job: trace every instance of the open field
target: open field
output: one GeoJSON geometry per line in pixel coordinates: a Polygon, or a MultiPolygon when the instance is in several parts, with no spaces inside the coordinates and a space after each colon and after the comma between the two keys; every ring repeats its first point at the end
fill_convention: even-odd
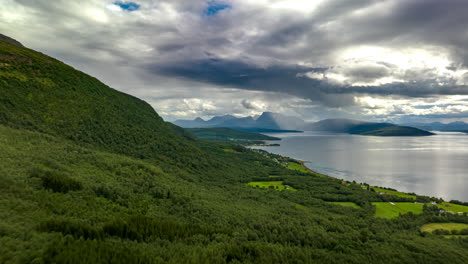
{"type": "Polygon", "coordinates": [[[439,229],[451,231],[454,230],[461,230],[466,229],[468,228],[468,224],[458,223],[432,223],[430,224],[426,224],[421,227],[421,231],[426,232],[432,232],[435,230],[439,229]]]}
{"type": "Polygon", "coordinates": [[[370,187],[374,190],[378,192],[394,195],[399,197],[408,198],[416,200],[416,196],[414,195],[412,195],[401,192],[390,190],[385,189],[376,187],[370,187]]]}
{"type": "Polygon", "coordinates": [[[272,181],[268,182],[250,182],[246,184],[253,187],[268,188],[273,188],[277,190],[286,190],[295,191],[297,190],[292,187],[284,185],[282,181],[272,181]]]}
{"type": "Polygon", "coordinates": [[[307,169],[302,166],[304,165],[294,162],[289,161],[287,162],[280,162],[289,169],[298,171],[304,173],[311,173],[307,169]]]}
{"type": "Polygon", "coordinates": [[[356,204],[357,203],[351,202],[329,202],[329,203],[337,205],[350,207],[358,209],[362,208],[356,204]]]}
{"type": "Polygon", "coordinates": [[[223,149],[225,152],[237,154],[242,153],[233,149],[223,149]]]}
{"type": "Polygon", "coordinates": [[[376,211],[375,216],[390,219],[398,217],[401,214],[405,214],[411,212],[415,214],[419,214],[422,213],[423,209],[423,205],[414,203],[404,202],[396,202],[392,204],[393,203],[385,202],[373,202],[372,204],[376,206],[376,211]]]}
{"type": "Polygon", "coordinates": [[[468,214],[468,206],[466,206],[450,203],[444,202],[436,206],[442,209],[447,211],[451,211],[455,213],[462,212],[467,212],[468,214]]]}

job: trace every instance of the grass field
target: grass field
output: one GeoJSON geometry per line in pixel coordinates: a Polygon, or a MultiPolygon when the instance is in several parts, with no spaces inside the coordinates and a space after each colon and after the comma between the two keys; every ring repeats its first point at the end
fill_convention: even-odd
{"type": "Polygon", "coordinates": [[[450,239],[464,238],[468,238],[468,235],[445,235],[442,237],[450,239]]]}
{"type": "Polygon", "coordinates": [[[242,153],[233,149],[223,149],[225,152],[237,154],[242,153]]]}
{"type": "Polygon", "coordinates": [[[329,202],[329,203],[337,205],[350,207],[358,209],[362,208],[353,202],[329,202]]]}
{"type": "Polygon", "coordinates": [[[467,212],[468,214],[468,206],[466,206],[450,203],[445,202],[443,203],[437,205],[437,206],[442,209],[447,211],[451,211],[456,213],[461,212],[467,212]]]}
{"type": "Polygon", "coordinates": [[[468,228],[468,224],[458,223],[433,223],[429,224],[426,224],[421,227],[421,231],[426,232],[433,232],[433,231],[438,229],[449,230],[449,231],[454,230],[458,230],[466,229],[468,228]]]}
{"type": "Polygon", "coordinates": [[[423,209],[423,205],[419,204],[412,203],[406,202],[397,202],[392,204],[387,202],[373,202],[372,204],[376,206],[376,211],[375,216],[390,219],[398,217],[401,214],[405,214],[411,212],[417,214],[418,214],[422,213],[423,209]]]}
{"type": "Polygon", "coordinates": [[[255,187],[266,188],[273,188],[277,190],[284,190],[295,191],[297,190],[292,187],[284,185],[282,181],[271,181],[267,182],[251,182],[247,183],[247,185],[255,187]]]}
{"type": "Polygon", "coordinates": [[[393,195],[400,197],[408,198],[416,200],[416,196],[396,191],[389,190],[376,187],[371,187],[374,191],[385,193],[393,195]]]}
{"type": "Polygon", "coordinates": [[[303,167],[303,165],[293,162],[288,162],[287,164],[283,163],[286,167],[292,170],[296,170],[304,173],[309,173],[311,172],[307,170],[307,169],[303,167]]]}

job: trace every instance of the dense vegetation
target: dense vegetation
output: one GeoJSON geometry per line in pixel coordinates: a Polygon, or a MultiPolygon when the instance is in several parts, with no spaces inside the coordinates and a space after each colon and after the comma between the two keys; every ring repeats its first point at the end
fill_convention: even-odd
{"type": "MultiPolygon", "coordinates": [[[[347,182],[306,171],[290,169],[283,165],[285,158],[262,151],[250,150],[238,145],[200,141],[184,130],[164,122],[145,102],[111,89],[94,79],[42,54],[0,41],[0,194],[0,263],[265,263],[468,263],[468,239],[462,236],[452,239],[420,230],[422,225],[432,223],[468,223],[467,215],[443,213],[435,206],[424,205],[421,215],[409,213],[390,220],[376,217],[373,202],[415,202],[412,198],[381,194],[366,185],[347,182]],[[298,191],[251,187],[248,182],[280,182],[298,191]],[[330,202],[353,203],[358,206],[350,207],[330,202]]],[[[432,198],[417,196],[418,201],[432,198]]]]}
{"type": "Polygon", "coordinates": [[[280,140],[280,138],[269,136],[263,134],[250,132],[245,132],[228,128],[188,128],[187,130],[195,134],[199,138],[204,140],[225,142],[238,144],[245,145],[249,145],[266,144],[264,140],[280,140]]]}
{"type": "Polygon", "coordinates": [[[309,125],[308,129],[322,131],[338,133],[345,133],[361,135],[376,136],[429,136],[434,134],[427,131],[412,127],[405,126],[401,126],[389,123],[381,123],[360,121],[356,120],[344,119],[325,119],[309,125]]]}
{"type": "Polygon", "coordinates": [[[352,134],[356,134],[374,136],[427,136],[434,135],[433,133],[423,130],[417,128],[402,126],[392,126],[390,127],[386,127],[373,130],[356,133],[352,133],[352,134]]]}

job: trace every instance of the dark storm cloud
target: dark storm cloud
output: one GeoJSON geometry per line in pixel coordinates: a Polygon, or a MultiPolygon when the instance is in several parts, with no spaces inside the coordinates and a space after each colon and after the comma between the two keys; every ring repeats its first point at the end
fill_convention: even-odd
{"type": "MultiPolygon", "coordinates": [[[[338,107],[353,104],[352,94],[387,95],[398,95],[410,97],[426,97],[436,95],[468,95],[468,87],[460,85],[442,86],[436,83],[437,80],[429,80],[407,83],[394,83],[375,86],[370,85],[364,86],[334,85],[326,81],[305,77],[304,74],[312,72],[317,73],[324,73],[328,68],[314,68],[310,67],[285,65],[279,66],[261,67],[239,61],[230,61],[219,59],[207,59],[194,61],[184,61],[170,65],[149,65],[146,69],[155,74],[160,74],[200,81],[226,87],[234,87],[249,90],[282,92],[300,97],[321,101],[327,106],[338,107]]],[[[378,78],[386,75],[389,71],[384,67],[359,67],[349,69],[356,80],[364,80],[378,78]]]]}
{"type": "Polygon", "coordinates": [[[253,110],[257,110],[258,108],[254,103],[249,100],[245,99],[241,101],[242,106],[247,109],[253,110]]]}
{"type": "Polygon", "coordinates": [[[385,45],[387,44],[405,47],[423,44],[424,45],[432,44],[450,48],[454,57],[459,59],[466,66],[468,62],[467,51],[468,29],[466,25],[468,21],[468,1],[456,0],[448,0],[444,1],[434,0],[400,0],[396,1],[386,1],[390,3],[385,10],[375,10],[375,13],[368,16],[357,17],[353,17],[345,19],[348,25],[347,28],[352,29],[352,33],[347,36],[348,40],[353,43],[377,43],[385,45]]]}
{"type": "Polygon", "coordinates": [[[325,68],[315,68],[299,66],[278,66],[260,67],[240,61],[229,61],[218,59],[206,59],[208,60],[190,61],[185,61],[171,65],[149,65],[148,70],[156,74],[161,74],[193,80],[231,88],[234,87],[248,90],[261,91],[271,91],[289,94],[322,102],[324,104],[331,107],[339,107],[354,104],[354,100],[352,96],[346,95],[349,91],[343,91],[338,88],[331,94],[330,85],[322,81],[305,77],[303,75],[308,72],[322,72],[326,70],[325,68]]]}

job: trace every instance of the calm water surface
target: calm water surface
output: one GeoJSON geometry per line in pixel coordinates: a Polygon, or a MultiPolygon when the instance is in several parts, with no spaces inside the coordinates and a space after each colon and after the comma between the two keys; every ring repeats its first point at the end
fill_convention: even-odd
{"type": "Polygon", "coordinates": [[[412,192],[430,196],[441,197],[447,200],[454,199],[468,201],[468,134],[452,132],[437,132],[437,135],[426,137],[378,137],[341,134],[326,134],[314,132],[274,134],[271,135],[282,138],[280,147],[254,147],[278,154],[306,161],[308,167],[318,172],[350,181],[365,182],[372,185],[390,187],[406,192],[412,192]]]}

